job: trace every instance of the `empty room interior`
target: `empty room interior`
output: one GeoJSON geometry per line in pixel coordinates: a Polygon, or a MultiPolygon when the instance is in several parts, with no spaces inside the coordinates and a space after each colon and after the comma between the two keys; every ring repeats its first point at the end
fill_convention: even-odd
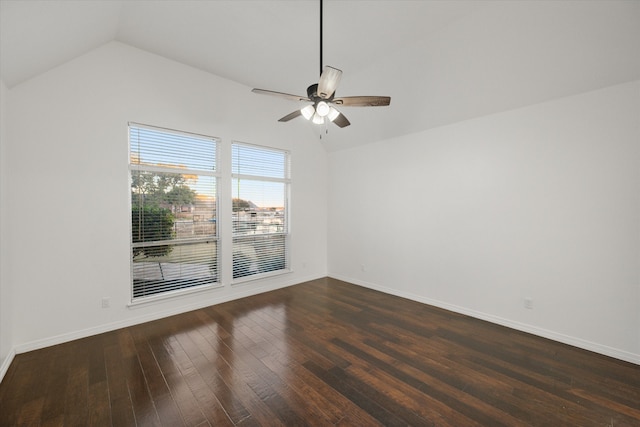
{"type": "Polygon", "coordinates": [[[0,0],[0,425],[226,425],[640,426],[640,0],[551,1],[259,0],[234,1],[0,0]]]}

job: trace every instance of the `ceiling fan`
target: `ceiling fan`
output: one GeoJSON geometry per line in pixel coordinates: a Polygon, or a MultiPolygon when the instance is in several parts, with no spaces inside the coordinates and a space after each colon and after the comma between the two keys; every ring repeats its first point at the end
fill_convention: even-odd
{"type": "Polygon", "coordinates": [[[342,128],[350,125],[349,120],[334,106],[355,106],[359,107],[370,106],[390,106],[390,96],[360,96],[336,97],[335,92],[342,75],[342,70],[329,66],[323,67],[322,54],[323,0],[320,0],[320,77],[318,83],[310,85],[307,89],[307,96],[302,96],[255,88],[251,91],[258,94],[270,95],[291,100],[313,102],[300,109],[294,111],[278,120],[282,122],[287,122],[299,116],[303,116],[306,120],[311,120],[316,124],[323,124],[329,121],[342,128]]]}

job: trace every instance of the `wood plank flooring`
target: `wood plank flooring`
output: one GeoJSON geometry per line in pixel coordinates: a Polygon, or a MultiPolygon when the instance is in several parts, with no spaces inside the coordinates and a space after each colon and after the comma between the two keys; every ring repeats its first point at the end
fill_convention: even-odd
{"type": "Polygon", "coordinates": [[[407,300],[331,279],[323,279],[16,356],[0,386],[0,426],[32,425],[55,426],[349,426],[640,426],[640,366],[631,364],[407,300]]]}

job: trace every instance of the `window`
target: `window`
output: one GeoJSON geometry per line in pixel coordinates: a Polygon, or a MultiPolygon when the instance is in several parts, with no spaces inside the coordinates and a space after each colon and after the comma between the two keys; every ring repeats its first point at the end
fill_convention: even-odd
{"type": "Polygon", "coordinates": [[[203,287],[209,287],[219,282],[219,250],[217,204],[217,182],[218,178],[217,155],[218,141],[214,138],[133,124],[129,124],[131,201],[131,252],[133,284],[132,289],[132,301],[141,300],[203,287]]]}
{"type": "Polygon", "coordinates": [[[288,208],[288,198],[290,181],[289,172],[289,153],[281,150],[260,147],[239,143],[232,143],[232,198],[233,242],[233,279],[254,278],[277,272],[288,271],[288,243],[289,239],[288,208]]]}

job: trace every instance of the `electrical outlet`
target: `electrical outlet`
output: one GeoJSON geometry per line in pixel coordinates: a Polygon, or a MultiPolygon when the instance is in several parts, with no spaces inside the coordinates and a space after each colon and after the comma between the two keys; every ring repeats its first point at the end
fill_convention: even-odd
{"type": "Polygon", "coordinates": [[[527,309],[533,309],[533,299],[529,297],[526,297],[524,300],[524,307],[527,309]]]}
{"type": "Polygon", "coordinates": [[[366,268],[364,264],[361,264],[361,270],[362,272],[366,272],[366,268]]]}
{"type": "Polygon", "coordinates": [[[103,297],[101,301],[101,304],[102,308],[109,308],[110,306],[110,298],[108,297],[103,297]]]}

